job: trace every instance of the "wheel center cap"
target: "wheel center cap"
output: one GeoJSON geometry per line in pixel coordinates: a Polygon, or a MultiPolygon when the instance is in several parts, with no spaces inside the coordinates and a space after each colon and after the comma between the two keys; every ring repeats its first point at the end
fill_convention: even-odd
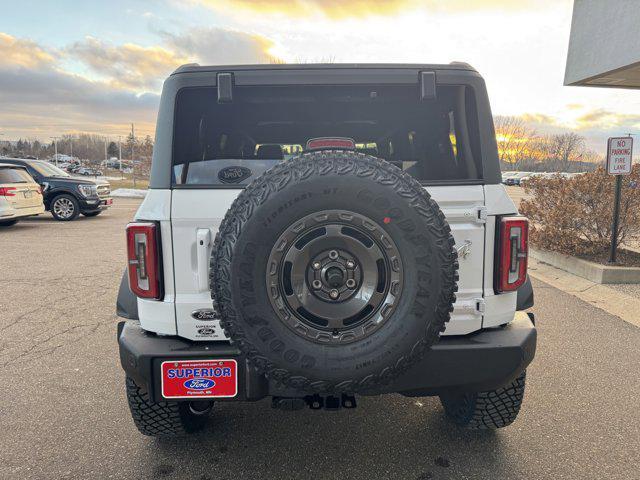
{"type": "Polygon", "coordinates": [[[344,275],[341,269],[336,267],[330,267],[325,274],[325,279],[329,286],[333,288],[337,288],[341,287],[344,283],[344,275]]]}

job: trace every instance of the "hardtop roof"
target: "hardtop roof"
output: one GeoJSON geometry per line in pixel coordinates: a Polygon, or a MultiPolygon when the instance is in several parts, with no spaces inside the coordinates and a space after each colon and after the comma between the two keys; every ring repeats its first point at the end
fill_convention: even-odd
{"type": "Polygon", "coordinates": [[[396,70],[400,69],[415,70],[451,70],[470,71],[477,72],[472,66],[464,62],[452,62],[447,64],[375,63],[325,63],[291,64],[256,64],[234,65],[200,65],[196,63],[185,64],[177,68],[171,75],[200,72],[239,71],[264,70],[321,70],[360,69],[364,70],[369,69],[389,69],[396,70]]]}

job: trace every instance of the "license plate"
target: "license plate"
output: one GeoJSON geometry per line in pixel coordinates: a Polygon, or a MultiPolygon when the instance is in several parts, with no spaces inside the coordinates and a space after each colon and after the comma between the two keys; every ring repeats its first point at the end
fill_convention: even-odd
{"type": "Polygon", "coordinates": [[[104,206],[105,205],[112,205],[113,201],[113,199],[107,199],[102,202],[104,206]]]}
{"type": "Polygon", "coordinates": [[[29,190],[24,192],[24,197],[27,199],[29,199],[33,197],[34,193],[33,191],[29,190]]]}
{"type": "Polygon", "coordinates": [[[163,398],[210,398],[233,397],[237,396],[237,361],[230,359],[222,360],[199,360],[177,361],[164,361],[161,366],[161,390],[163,398]]]}

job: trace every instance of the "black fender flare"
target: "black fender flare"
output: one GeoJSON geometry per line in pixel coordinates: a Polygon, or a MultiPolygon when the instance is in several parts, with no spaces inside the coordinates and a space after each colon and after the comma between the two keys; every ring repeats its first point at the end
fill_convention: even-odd
{"type": "Polygon", "coordinates": [[[116,303],[116,314],[120,317],[132,320],[139,320],[137,302],[137,298],[130,288],[128,278],[128,272],[126,268],[121,280],[116,303]]]}
{"type": "Polygon", "coordinates": [[[532,284],[528,274],[526,280],[522,286],[518,288],[517,293],[517,303],[516,310],[519,311],[525,310],[534,306],[534,294],[532,284]]]}

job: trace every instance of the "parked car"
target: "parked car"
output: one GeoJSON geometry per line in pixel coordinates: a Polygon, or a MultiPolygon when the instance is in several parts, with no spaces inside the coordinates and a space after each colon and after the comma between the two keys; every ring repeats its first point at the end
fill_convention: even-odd
{"type": "Polygon", "coordinates": [[[157,141],[147,197],[126,229],[128,258],[117,301],[117,314],[129,320],[119,323],[117,333],[129,409],[137,429],[150,436],[180,435],[203,428],[215,400],[255,402],[270,396],[273,406],[282,410],[354,408],[359,395],[438,396],[450,421],[475,430],[505,427],[517,419],[525,389],[525,370],[535,355],[536,329],[526,309],[533,305],[533,292],[527,276],[527,224],[502,186],[493,124],[484,80],[470,65],[285,65],[206,67],[190,65],[179,68],[164,83],[158,121],[157,141]],[[284,151],[295,145],[300,154],[286,161],[284,151]]]}
{"type": "Polygon", "coordinates": [[[25,167],[29,173],[41,187],[44,197],[44,203],[46,210],[50,211],[56,220],[65,221],[74,220],[80,214],[89,217],[97,216],[108,208],[113,203],[110,194],[110,185],[106,182],[71,177],[68,173],[45,161],[35,160],[1,158],[1,162],[25,167]]]}
{"type": "Polygon", "coordinates": [[[524,177],[528,176],[532,172],[514,172],[513,174],[507,177],[504,181],[505,185],[515,186],[513,185],[518,186],[520,185],[520,180],[524,177]]]}
{"type": "Polygon", "coordinates": [[[93,168],[87,167],[80,167],[75,173],[80,175],[87,176],[102,176],[103,172],[99,170],[93,168]]]}
{"type": "Polygon", "coordinates": [[[501,182],[504,184],[507,178],[508,178],[517,172],[513,171],[505,171],[507,172],[502,172],[501,177],[501,182]]]}
{"type": "Polygon", "coordinates": [[[545,178],[549,176],[550,175],[546,172],[533,172],[526,175],[524,176],[519,179],[519,186],[524,186],[530,179],[535,178],[545,178]]]}
{"type": "Polygon", "coordinates": [[[5,163],[0,160],[0,227],[4,227],[13,225],[23,218],[38,215],[45,211],[41,189],[39,185],[29,174],[26,168],[21,166],[5,163]]]}

